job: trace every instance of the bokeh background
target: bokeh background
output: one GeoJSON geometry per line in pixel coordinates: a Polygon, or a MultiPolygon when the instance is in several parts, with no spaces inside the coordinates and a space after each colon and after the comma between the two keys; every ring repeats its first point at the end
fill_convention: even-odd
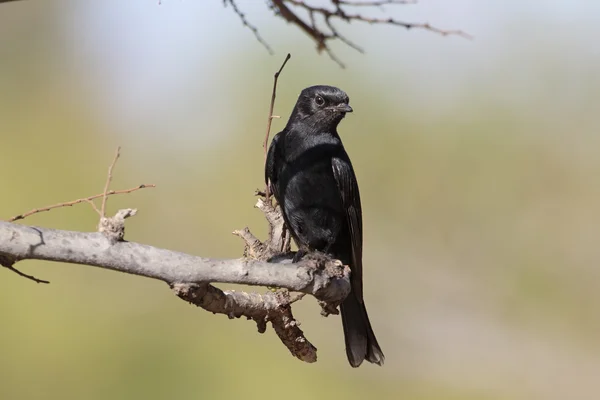
{"type": "MultiPolygon", "coordinates": [[[[326,83],[346,89],[355,110],[339,127],[357,172],[364,201],[366,298],[373,325],[387,357],[385,368],[366,365],[356,370],[347,366],[339,317],[321,318],[314,299],[306,299],[295,310],[307,335],[319,348],[319,362],[310,366],[293,359],[271,331],[259,336],[253,323],[212,315],[177,300],[163,283],[87,267],[40,262],[20,262],[22,270],[53,282],[42,286],[0,269],[0,399],[165,399],[172,398],[399,399],[595,399],[600,397],[600,249],[598,242],[600,215],[600,84],[600,3],[588,1],[543,2],[455,0],[423,0],[417,5],[385,7],[389,16],[467,31],[475,40],[440,36],[430,32],[353,24],[339,29],[368,51],[363,56],[339,43],[332,46],[349,68],[342,70],[325,55],[317,56],[312,42],[296,28],[275,17],[262,0],[238,0],[238,4],[277,53],[271,57],[223,2],[170,0],[30,1],[0,4],[0,219],[37,207],[99,193],[117,144],[123,147],[112,188],[119,189],[152,182],[159,187],[109,199],[109,211],[136,206],[141,212],[128,222],[127,239],[204,256],[230,258],[241,257],[242,244],[230,231],[247,226],[264,236],[267,226],[254,206],[253,190],[262,186],[262,143],[273,75],[288,51],[293,55],[280,80],[273,131],[281,130],[302,87],[326,83]]],[[[93,231],[98,218],[87,204],[33,216],[21,223],[73,230],[93,231]]]]}

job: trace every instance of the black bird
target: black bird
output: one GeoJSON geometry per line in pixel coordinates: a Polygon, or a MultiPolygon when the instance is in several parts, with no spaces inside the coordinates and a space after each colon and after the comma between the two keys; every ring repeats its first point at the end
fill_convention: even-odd
{"type": "Polygon", "coordinates": [[[357,367],[365,360],[380,365],[384,364],[384,354],[379,346],[369,321],[363,298],[362,271],[362,213],[358,185],[352,165],[336,128],[347,112],[352,112],[347,94],[338,88],[330,86],[312,86],[302,91],[284,130],[273,137],[268,153],[265,171],[265,179],[282,210],[285,222],[299,248],[296,260],[308,252],[319,251],[339,260],[351,267],[351,292],[341,306],[341,310],[347,356],[351,367],[357,367]]]}

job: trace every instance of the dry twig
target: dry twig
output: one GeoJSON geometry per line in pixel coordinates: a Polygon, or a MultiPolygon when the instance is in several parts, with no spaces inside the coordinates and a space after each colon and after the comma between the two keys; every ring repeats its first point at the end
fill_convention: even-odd
{"type": "Polygon", "coordinates": [[[401,1],[387,0],[370,2],[366,1],[354,1],[330,0],[331,8],[315,6],[303,0],[271,0],[270,5],[276,14],[299,28],[315,41],[318,52],[325,51],[331,59],[343,68],[345,67],[341,61],[333,52],[329,45],[330,41],[337,39],[356,50],[362,53],[363,49],[352,42],[340,33],[334,25],[332,21],[341,21],[346,23],[359,22],[374,24],[399,26],[408,29],[416,28],[428,30],[443,36],[454,35],[470,38],[469,35],[459,30],[445,30],[437,28],[427,23],[412,23],[400,21],[390,17],[374,18],[361,14],[357,14],[347,11],[345,7],[380,7],[384,5],[411,4],[415,1],[401,1]],[[302,10],[308,14],[308,22],[302,18],[296,10],[302,10]],[[327,30],[323,29],[319,22],[324,24],[327,30]]]}
{"type": "Polygon", "coordinates": [[[49,284],[50,282],[46,280],[39,279],[34,276],[26,274],[20,271],[13,266],[15,262],[16,262],[14,258],[6,255],[0,254],[0,265],[19,275],[20,276],[33,281],[37,283],[49,284]]]}
{"type": "Polygon", "coordinates": [[[140,185],[129,189],[121,190],[109,190],[108,192],[99,194],[85,198],[81,198],[76,200],[60,203],[45,207],[39,208],[34,209],[22,214],[17,215],[10,218],[7,222],[14,222],[25,218],[34,214],[51,210],[57,208],[64,207],[68,207],[84,202],[90,203],[96,212],[100,215],[100,212],[93,202],[94,199],[103,198],[106,194],[106,196],[123,194],[127,194],[141,189],[148,188],[153,188],[157,186],[154,184],[142,184],[140,185]]]}
{"type": "Polygon", "coordinates": [[[177,296],[208,311],[215,313],[225,313],[230,319],[243,317],[256,321],[259,333],[264,333],[268,322],[272,323],[274,330],[282,342],[289,350],[292,355],[305,362],[311,363],[317,361],[317,349],[307,339],[292,314],[291,304],[304,296],[303,294],[292,297],[288,291],[284,290],[273,293],[269,292],[264,294],[229,291],[223,291],[211,285],[205,284],[176,284],[171,286],[177,296]]]}
{"type": "MultiPolygon", "coordinates": [[[[115,157],[109,168],[108,175],[104,190],[102,194],[88,197],[32,210],[26,213],[15,216],[9,219],[8,222],[12,222],[23,219],[31,215],[41,212],[61,207],[72,206],[79,203],[86,202],[90,204],[94,210],[100,217],[99,231],[106,231],[106,235],[114,240],[123,237],[124,231],[124,219],[135,214],[137,210],[120,210],[115,217],[109,218],[104,218],[107,195],[129,193],[147,187],[155,187],[154,184],[145,184],[129,189],[118,191],[109,191],[108,189],[112,176],[112,171],[120,153],[120,148],[118,146],[115,157]],[[102,197],[102,210],[98,209],[93,200],[102,197]]],[[[0,265],[25,278],[32,280],[37,283],[51,283],[48,281],[39,279],[31,275],[26,274],[20,271],[13,266],[18,259],[6,255],[0,254],[0,265]]]]}
{"type": "MultiPolygon", "coordinates": [[[[272,119],[277,117],[273,116],[274,106],[276,97],[276,93],[278,78],[286,64],[291,57],[291,53],[288,53],[285,59],[280,68],[274,75],[274,80],[271,100],[270,105],[266,131],[265,138],[263,144],[265,163],[266,163],[268,151],[268,141],[271,129],[272,119]]],[[[267,181],[265,192],[266,201],[269,201],[270,193],[269,185],[267,181]]]]}

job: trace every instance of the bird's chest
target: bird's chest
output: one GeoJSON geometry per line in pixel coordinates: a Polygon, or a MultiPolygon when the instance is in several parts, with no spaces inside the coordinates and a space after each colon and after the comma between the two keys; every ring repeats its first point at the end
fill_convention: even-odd
{"type": "Polygon", "coordinates": [[[287,137],[283,147],[284,151],[283,161],[279,176],[279,190],[285,210],[290,214],[299,213],[308,218],[330,218],[332,214],[342,214],[341,198],[332,165],[332,159],[340,154],[344,149],[336,135],[324,134],[306,136],[292,132],[287,137]]]}
{"type": "Polygon", "coordinates": [[[333,174],[331,159],[325,159],[314,160],[309,164],[302,164],[288,163],[284,169],[282,183],[283,194],[282,199],[282,206],[286,221],[294,237],[299,245],[305,245],[313,249],[327,251],[332,244],[336,242],[345,220],[339,190],[333,174]]]}
{"type": "Polygon", "coordinates": [[[288,199],[292,203],[301,203],[305,205],[323,204],[330,208],[336,208],[340,201],[340,197],[336,181],[334,177],[332,168],[331,157],[323,157],[307,163],[293,161],[286,164],[282,172],[281,180],[284,182],[285,192],[284,197],[288,199]]]}
{"type": "Polygon", "coordinates": [[[343,152],[343,147],[336,135],[322,134],[309,136],[296,134],[292,132],[286,137],[282,147],[281,161],[277,182],[278,201],[280,202],[286,222],[298,244],[322,251],[328,251],[331,245],[338,241],[339,235],[345,224],[345,215],[342,203],[342,197],[334,173],[332,160],[343,152]]]}

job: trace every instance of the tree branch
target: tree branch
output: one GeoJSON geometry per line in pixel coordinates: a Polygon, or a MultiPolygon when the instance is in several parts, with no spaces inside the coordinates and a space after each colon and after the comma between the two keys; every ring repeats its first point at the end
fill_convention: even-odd
{"type": "Polygon", "coordinates": [[[39,227],[31,227],[0,221],[0,257],[14,262],[30,259],[63,262],[97,267],[160,280],[169,283],[189,283],[214,282],[263,286],[275,286],[313,295],[318,299],[331,302],[340,302],[349,290],[348,275],[337,261],[332,261],[324,265],[315,260],[309,260],[294,264],[288,263],[271,263],[263,261],[247,259],[227,259],[223,260],[200,257],[137,243],[124,241],[113,243],[103,234],[58,230],[39,227]]]}
{"type": "Polygon", "coordinates": [[[426,23],[403,22],[390,17],[376,18],[350,12],[345,7],[380,8],[385,5],[413,4],[417,1],[376,0],[372,1],[353,1],[331,0],[327,3],[330,8],[313,5],[304,0],[270,0],[270,6],[277,16],[296,26],[304,32],[316,43],[318,52],[325,51],[340,67],[345,68],[344,64],[336,56],[329,45],[329,41],[338,40],[362,53],[362,48],[355,44],[340,33],[334,25],[332,21],[339,21],[349,24],[356,21],[376,25],[390,25],[402,27],[409,29],[415,28],[427,30],[444,36],[451,35],[456,35],[471,39],[469,35],[459,30],[443,30],[426,23]],[[308,16],[308,22],[301,17],[297,10],[303,10],[308,16]]]}
{"type": "MultiPolygon", "coordinates": [[[[137,243],[116,240],[110,234],[77,232],[26,226],[0,221],[0,264],[16,272],[13,266],[16,262],[29,259],[54,261],[98,267],[159,280],[166,281],[179,297],[214,313],[224,314],[231,318],[244,316],[255,321],[261,333],[265,331],[267,322],[271,322],[277,335],[295,357],[306,362],[316,362],[316,349],[305,337],[292,314],[290,305],[293,301],[286,290],[263,294],[228,291],[223,291],[210,285],[211,282],[277,287],[312,295],[332,307],[337,307],[350,291],[349,269],[336,260],[312,258],[293,264],[288,259],[276,264],[256,259],[234,259],[222,260],[200,257],[137,243]]],[[[133,210],[121,210],[111,219],[113,224],[122,225],[125,217],[130,216],[133,210]]],[[[263,257],[271,252],[268,244],[262,248],[269,250],[257,255],[263,257]]]]}
{"type": "Polygon", "coordinates": [[[226,313],[230,319],[244,316],[256,322],[260,333],[265,333],[267,322],[271,322],[278,337],[294,356],[305,362],[316,362],[317,358],[316,353],[317,349],[307,340],[292,314],[290,305],[301,296],[293,300],[288,291],[271,292],[264,294],[228,291],[223,291],[211,285],[205,284],[175,284],[171,287],[180,298],[214,313],[226,313]]]}

